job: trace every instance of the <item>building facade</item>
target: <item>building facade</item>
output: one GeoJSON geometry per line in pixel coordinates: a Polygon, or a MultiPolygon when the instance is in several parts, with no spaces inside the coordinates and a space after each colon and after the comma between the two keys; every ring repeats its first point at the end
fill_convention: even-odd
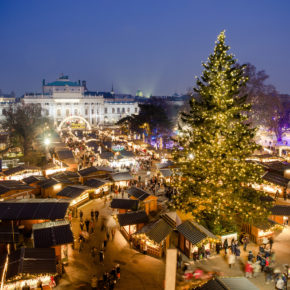
{"type": "Polygon", "coordinates": [[[25,104],[38,104],[42,107],[44,115],[54,120],[56,126],[58,126],[62,121],[72,119],[75,117],[82,117],[93,127],[98,125],[109,124],[113,124],[124,117],[130,115],[139,113],[138,103],[135,98],[129,95],[119,95],[112,92],[108,93],[87,91],[86,82],[71,82],[68,76],[62,76],[54,82],[47,83],[43,79],[42,89],[42,93],[31,93],[25,94],[22,100],[25,104]]]}

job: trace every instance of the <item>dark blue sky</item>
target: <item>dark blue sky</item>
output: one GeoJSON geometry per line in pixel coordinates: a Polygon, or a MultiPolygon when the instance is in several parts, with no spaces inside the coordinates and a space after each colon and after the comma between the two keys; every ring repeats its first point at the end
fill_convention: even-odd
{"type": "Polygon", "coordinates": [[[201,0],[114,0],[51,0],[47,1],[31,0],[0,0],[0,88],[5,92],[15,90],[18,96],[26,91],[40,91],[43,77],[48,81],[54,81],[60,73],[69,74],[72,80],[87,79],[89,90],[110,90],[113,81],[116,92],[135,93],[137,89],[142,89],[147,94],[161,95],[185,92],[187,88],[194,85],[194,76],[201,73],[201,62],[205,60],[213,49],[215,38],[221,30],[226,29],[227,41],[240,62],[250,62],[260,69],[265,69],[270,76],[269,82],[275,85],[281,93],[290,93],[290,1],[286,0],[227,0],[201,0]]]}

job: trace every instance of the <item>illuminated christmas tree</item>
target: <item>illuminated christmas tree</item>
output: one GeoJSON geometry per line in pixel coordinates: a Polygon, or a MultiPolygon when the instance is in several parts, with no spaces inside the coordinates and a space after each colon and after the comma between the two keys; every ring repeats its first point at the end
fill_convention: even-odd
{"type": "Polygon", "coordinates": [[[260,198],[264,193],[255,191],[250,185],[261,183],[262,169],[257,165],[246,160],[259,146],[254,142],[255,130],[249,125],[247,116],[251,106],[246,103],[246,96],[241,97],[239,91],[245,84],[247,80],[243,73],[244,67],[237,65],[236,60],[233,55],[228,52],[229,48],[225,43],[225,33],[221,32],[216,42],[214,53],[210,55],[207,62],[203,64],[204,70],[201,77],[197,79],[195,90],[197,97],[190,100],[190,112],[181,114],[180,119],[179,148],[175,151],[174,156],[179,168],[174,175],[174,183],[176,190],[172,200],[174,207],[192,215],[195,220],[205,226],[216,234],[236,230],[237,226],[245,222],[249,223],[265,221],[268,214],[269,203],[262,202],[260,198]]]}

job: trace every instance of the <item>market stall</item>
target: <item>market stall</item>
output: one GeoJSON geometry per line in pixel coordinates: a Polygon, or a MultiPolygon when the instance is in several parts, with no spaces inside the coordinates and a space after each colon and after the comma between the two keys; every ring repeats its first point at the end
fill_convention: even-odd
{"type": "Polygon", "coordinates": [[[177,225],[177,230],[179,234],[178,243],[180,250],[189,258],[195,260],[203,259],[212,254],[216,243],[219,242],[219,239],[209,231],[201,225],[200,225],[193,221],[187,220],[178,226],[177,225]]]}

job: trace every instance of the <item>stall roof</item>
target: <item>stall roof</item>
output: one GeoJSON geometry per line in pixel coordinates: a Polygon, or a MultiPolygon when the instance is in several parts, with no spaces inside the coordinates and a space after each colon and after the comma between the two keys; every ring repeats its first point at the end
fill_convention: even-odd
{"type": "Polygon", "coordinates": [[[86,168],[78,171],[79,175],[84,176],[91,175],[89,174],[95,173],[99,171],[104,171],[113,172],[113,169],[110,167],[100,167],[93,166],[86,168]]]}
{"type": "Polygon", "coordinates": [[[288,205],[276,205],[271,209],[272,215],[285,216],[290,216],[290,206],[288,205]]]}
{"type": "Polygon", "coordinates": [[[67,209],[69,205],[69,202],[64,200],[58,199],[16,199],[10,200],[0,202],[0,220],[31,220],[48,219],[52,220],[59,219],[64,219],[67,209]]]}
{"type": "Polygon", "coordinates": [[[134,158],[135,156],[135,155],[132,151],[122,150],[121,152],[120,150],[120,155],[121,155],[126,158],[134,158]]]}
{"type": "Polygon", "coordinates": [[[209,238],[217,239],[217,237],[207,230],[207,229],[200,225],[192,221],[187,220],[178,226],[177,227],[178,232],[179,232],[188,240],[193,244],[196,244],[208,237],[209,238]]]}
{"type": "Polygon", "coordinates": [[[130,212],[122,214],[118,214],[117,216],[120,226],[132,225],[146,223],[148,222],[148,217],[145,211],[141,210],[143,211],[130,212]]]}
{"type": "Polygon", "coordinates": [[[50,177],[57,178],[58,180],[63,179],[78,179],[79,177],[79,176],[76,172],[70,171],[62,171],[64,172],[60,172],[50,175],[50,177]]]}
{"type": "Polygon", "coordinates": [[[159,170],[163,177],[168,178],[166,177],[171,177],[172,175],[172,170],[168,169],[161,169],[159,170]]]}
{"type": "Polygon", "coordinates": [[[38,183],[38,185],[42,188],[48,188],[57,184],[62,183],[62,182],[54,178],[51,178],[44,180],[38,183]]]}
{"type": "Polygon", "coordinates": [[[23,165],[21,165],[7,170],[2,172],[4,173],[3,174],[7,176],[13,175],[20,172],[25,171],[39,171],[40,169],[39,167],[33,166],[23,165]]]}
{"type": "Polygon", "coordinates": [[[257,222],[255,223],[254,226],[262,230],[267,230],[271,228],[272,227],[277,224],[276,222],[271,220],[272,219],[266,219],[268,220],[257,222]]]}
{"type": "Polygon", "coordinates": [[[163,169],[174,165],[175,164],[171,161],[169,160],[163,163],[157,163],[156,165],[158,169],[163,169]]]}
{"type": "Polygon", "coordinates": [[[283,174],[271,171],[268,171],[263,177],[263,179],[267,181],[276,185],[283,186],[283,187],[287,187],[289,182],[289,179],[285,178],[283,175],[283,174]]]}
{"type": "Polygon", "coordinates": [[[26,190],[31,190],[35,188],[30,186],[26,184],[25,184],[20,181],[8,180],[4,180],[6,181],[0,181],[0,195],[8,192],[14,190],[21,191],[21,190],[25,191],[26,190]]]}
{"type": "Polygon", "coordinates": [[[29,184],[36,183],[47,179],[43,176],[37,176],[31,175],[33,176],[30,176],[26,178],[25,177],[22,181],[29,185],[29,184]]]}
{"type": "Polygon", "coordinates": [[[110,208],[123,209],[128,209],[136,211],[138,209],[138,205],[139,201],[138,200],[128,199],[113,199],[110,206],[112,207],[110,208]]]}
{"type": "Polygon", "coordinates": [[[210,280],[203,285],[194,289],[198,290],[256,290],[260,289],[258,288],[251,282],[246,278],[244,277],[218,277],[220,278],[212,279],[210,280]]]}
{"type": "Polygon", "coordinates": [[[3,244],[17,242],[19,241],[19,233],[18,228],[15,224],[12,228],[12,224],[10,223],[8,224],[0,223],[0,244],[3,244]]]}
{"type": "MultiPolygon", "coordinates": [[[[15,277],[21,275],[29,274],[33,275],[48,274],[56,274],[56,261],[55,250],[52,248],[39,249],[37,248],[22,248],[15,251],[10,254],[8,267],[6,275],[6,280],[11,280],[15,277]]],[[[1,275],[2,277],[2,274],[6,258],[6,255],[1,257],[0,267],[1,275]]]]}
{"type": "Polygon", "coordinates": [[[58,221],[54,222],[48,222],[36,224],[33,225],[33,229],[34,245],[35,248],[48,248],[53,246],[72,243],[73,241],[73,236],[69,222],[65,221],[58,221]]]}
{"type": "Polygon", "coordinates": [[[264,161],[263,166],[266,168],[271,171],[274,171],[279,172],[283,174],[284,171],[288,169],[290,169],[290,163],[278,161],[273,161],[271,162],[265,162],[264,161]]]}
{"type": "Polygon", "coordinates": [[[132,196],[141,201],[143,201],[148,197],[150,196],[150,193],[147,192],[140,188],[136,187],[132,187],[128,189],[127,188],[127,193],[131,196],[132,196]]]}
{"type": "Polygon", "coordinates": [[[85,191],[90,189],[91,188],[87,186],[77,185],[71,185],[66,187],[59,192],[58,191],[57,196],[62,196],[70,198],[74,198],[73,199],[81,195],[85,191]]]}
{"type": "Polygon", "coordinates": [[[112,180],[116,182],[119,181],[128,181],[133,179],[133,176],[128,172],[119,172],[111,175],[112,180]]]}
{"type": "Polygon", "coordinates": [[[87,180],[84,184],[89,187],[94,188],[98,188],[106,184],[107,182],[108,184],[108,181],[103,179],[92,178],[92,179],[87,180]]]}
{"type": "Polygon", "coordinates": [[[73,159],[74,159],[74,156],[71,150],[67,149],[68,150],[60,150],[56,152],[57,155],[60,160],[73,159]]]}
{"type": "Polygon", "coordinates": [[[158,244],[160,243],[173,231],[173,227],[168,224],[167,222],[162,219],[159,219],[159,220],[153,223],[148,224],[143,227],[142,228],[141,230],[136,233],[139,234],[145,234],[148,238],[152,240],[158,244]]]}

